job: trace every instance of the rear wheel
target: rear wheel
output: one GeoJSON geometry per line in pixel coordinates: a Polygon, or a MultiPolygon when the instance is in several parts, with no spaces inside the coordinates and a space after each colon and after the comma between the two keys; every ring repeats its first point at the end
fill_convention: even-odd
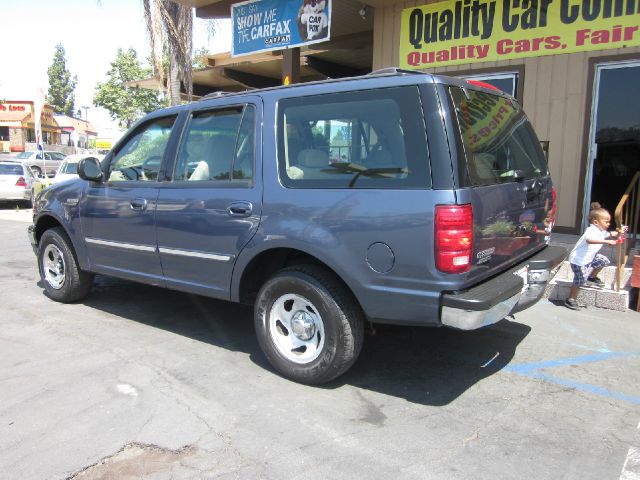
{"type": "Polygon", "coordinates": [[[32,166],[31,169],[34,175],[35,175],[38,177],[42,177],[42,171],[40,167],[36,166],[32,166]]]}
{"type": "Polygon", "coordinates": [[[351,367],[359,355],[363,343],[364,316],[352,293],[330,272],[317,266],[302,265],[282,270],[269,279],[260,290],[255,307],[255,327],[259,343],[268,360],[279,373],[292,380],[310,384],[325,383],[341,375],[351,367]]]}
{"type": "Polygon", "coordinates": [[[93,275],[80,269],[70,240],[62,228],[56,227],[44,232],[39,242],[38,259],[40,273],[47,295],[54,300],[65,303],[79,300],[87,296],[92,286],[93,275]]]}

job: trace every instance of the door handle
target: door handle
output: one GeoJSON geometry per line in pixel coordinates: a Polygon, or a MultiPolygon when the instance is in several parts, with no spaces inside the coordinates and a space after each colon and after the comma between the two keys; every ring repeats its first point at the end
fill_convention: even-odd
{"type": "Polygon", "coordinates": [[[144,198],[137,197],[139,198],[135,198],[130,201],[130,205],[133,210],[137,210],[142,211],[146,210],[147,206],[147,200],[144,198]]]}
{"type": "Polygon", "coordinates": [[[251,215],[252,211],[252,203],[244,201],[240,201],[238,202],[233,202],[227,207],[227,211],[230,216],[239,217],[247,217],[251,215]]]}

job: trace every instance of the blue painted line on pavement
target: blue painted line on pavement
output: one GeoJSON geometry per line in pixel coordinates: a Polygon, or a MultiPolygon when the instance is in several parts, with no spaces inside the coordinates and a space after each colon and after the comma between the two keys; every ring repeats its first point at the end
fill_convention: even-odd
{"type": "Polygon", "coordinates": [[[638,405],[640,405],[640,397],[610,390],[606,388],[591,384],[578,382],[571,380],[554,376],[544,372],[540,372],[542,369],[603,361],[615,358],[634,357],[640,356],[640,353],[632,352],[602,352],[593,354],[563,359],[512,365],[507,365],[504,370],[531,378],[539,379],[585,392],[628,402],[638,405]]]}
{"type": "Polygon", "coordinates": [[[506,366],[505,370],[511,371],[525,375],[539,369],[570,365],[585,363],[596,362],[611,359],[609,358],[619,357],[636,356],[640,355],[639,353],[625,352],[604,352],[595,354],[585,355],[570,358],[540,362],[511,365],[506,366]]]}
{"type": "Polygon", "coordinates": [[[543,373],[535,373],[529,377],[542,379],[559,385],[594,394],[615,399],[629,402],[640,406],[640,397],[638,397],[619,392],[609,390],[605,388],[590,384],[577,382],[570,380],[553,376],[543,373]]]}

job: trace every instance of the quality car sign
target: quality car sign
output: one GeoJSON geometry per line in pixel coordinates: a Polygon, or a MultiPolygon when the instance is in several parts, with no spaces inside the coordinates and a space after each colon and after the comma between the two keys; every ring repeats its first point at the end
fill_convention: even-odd
{"type": "Polygon", "coordinates": [[[402,10],[400,37],[400,68],[426,68],[478,62],[497,61],[539,56],[572,53],[615,48],[628,48],[640,46],[640,11],[638,0],[449,0],[402,10]]]}
{"type": "Polygon", "coordinates": [[[331,0],[254,0],[246,2],[231,5],[231,14],[233,34],[232,56],[238,56],[263,51],[283,49],[326,41],[330,39],[331,10],[331,0]]]}

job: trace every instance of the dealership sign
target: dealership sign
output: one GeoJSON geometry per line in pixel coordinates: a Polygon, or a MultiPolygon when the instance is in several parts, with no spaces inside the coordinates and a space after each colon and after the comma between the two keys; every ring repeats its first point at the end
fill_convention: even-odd
{"type": "Polygon", "coordinates": [[[331,0],[255,0],[231,5],[231,15],[233,34],[232,56],[243,55],[256,52],[283,49],[326,41],[330,39],[331,7],[331,0]]]}
{"type": "Polygon", "coordinates": [[[640,0],[634,0],[461,0],[453,2],[449,1],[404,9],[401,18],[400,65],[404,68],[426,68],[439,66],[492,61],[595,50],[640,46],[640,0]]]}

